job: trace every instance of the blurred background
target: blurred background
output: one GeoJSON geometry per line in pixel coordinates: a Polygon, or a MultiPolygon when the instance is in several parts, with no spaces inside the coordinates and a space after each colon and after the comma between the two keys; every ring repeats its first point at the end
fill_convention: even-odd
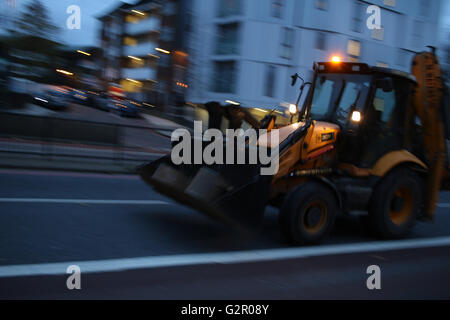
{"type": "MultiPolygon", "coordinates": [[[[206,120],[207,114],[202,105],[209,101],[246,106],[256,118],[262,118],[269,110],[276,108],[281,120],[289,121],[288,106],[296,101],[299,88],[290,86],[290,76],[297,72],[306,80],[311,80],[313,61],[327,61],[338,55],[342,61],[356,61],[409,72],[413,55],[431,46],[435,47],[448,80],[450,65],[450,0],[378,0],[374,1],[344,0],[130,0],[0,0],[0,84],[1,138],[6,139],[14,137],[14,141],[6,140],[4,149],[10,152],[20,139],[51,142],[104,144],[137,149],[150,148],[164,153],[171,147],[167,141],[148,136],[150,131],[166,138],[174,128],[182,126],[191,127],[194,119],[206,120]],[[380,7],[381,28],[372,30],[366,25],[372,14],[366,11],[371,4],[380,7]]],[[[20,152],[31,152],[23,143],[20,152]]]]}
{"type": "MultiPolygon", "coordinates": [[[[418,247],[406,246],[409,250],[361,252],[361,244],[373,241],[359,217],[340,220],[329,243],[356,249],[356,253],[291,260],[264,260],[260,263],[227,265],[218,261],[214,253],[243,251],[244,259],[261,256],[258,250],[290,248],[278,226],[278,209],[268,207],[264,222],[257,234],[235,231],[165,197],[150,188],[135,174],[137,166],[171,153],[171,132],[178,128],[192,129],[194,120],[201,120],[208,127],[208,102],[215,101],[222,105],[240,105],[258,121],[274,110],[278,122],[291,122],[289,107],[296,103],[300,86],[291,87],[291,75],[298,73],[306,81],[311,80],[313,63],[337,56],[343,61],[355,61],[409,72],[413,55],[435,46],[448,84],[450,80],[450,0],[126,0],[0,0],[0,298],[90,297],[211,299],[218,298],[248,299],[319,298],[450,298],[450,276],[450,193],[440,193],[435,224],[419,224],[408,240],[419,241],[418,247]],[[205,254],[213,264],[175,268],[171,267],[120,273],[105,271],[83,276],[82,292],[68,291],[63,277],[21,278],[20,271],[44,270],[41,264],[61,263],[58,273],[66,271],[66,261],[96,261],[153,256],[158,261],[180,261],[188,254],[205,254]],[[383,290],[380,295],[366,288],[368,265],[381,265],[383,272],[383,290]],[[380,9],[381,28],[372,30],[366,25],[372,14],[366,11],[373,4],[380,9]],[[440,238],[446,246],[434,247],[440,238]],[[422,248],[421,240],[430,241],[422,248]],[[174,260],[164,258],[175,254],[174,260]]],[[[113,260],[114,268],[123,267],[122,263],[113,260]]]]}

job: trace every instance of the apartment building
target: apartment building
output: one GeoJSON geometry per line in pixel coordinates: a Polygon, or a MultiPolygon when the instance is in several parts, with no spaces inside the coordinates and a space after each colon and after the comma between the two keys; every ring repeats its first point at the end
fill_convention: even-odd
{"type": "Polygon", "coordinates": [[[381,0],[371,1],[349,0],[194,0],[192,4],[192,33],[189,47],[190,63],[188,100],[193,102],[220,101],[232,100],[248,106],[268,107],[296,101],[298,89],[290,86],[290,75],[297,72],[307,79],[311,78],[313,61],[327,61],[334,55],[339,55],[343,61],[356,61],[408,71],[414,53],[425,50],[427,45],[436,46],[438,42],[438,23],[441,7],[441,0],[381,0]],[[381,28],[372,30],[368,28],[366,22],[370,16],[366,9],[371,5],[377,5],[381,10],[381,28]]]}
{"type": "Polygon", "coordinates": [[[184,50],[183,36],[188,22],[184,16],[180,14],[189,1],[173,0],[162,1],[142,0],[134,4],[124,3],[105,15],[99,18],[102,22],[101,37],[101,46],[104,52],[103,63],[103,78],[105,85],[116,83],[121,85],[129,97],[156,105],[161,106],[172,104],[171,99],[179,94],[183,94],[187,88],[185,78],[187,63],[187,54],[184,50]]]}

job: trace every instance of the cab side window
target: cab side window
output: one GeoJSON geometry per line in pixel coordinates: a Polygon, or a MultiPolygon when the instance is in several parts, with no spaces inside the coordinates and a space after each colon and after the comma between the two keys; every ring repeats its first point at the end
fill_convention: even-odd
{"type": "Polygon", "coordinates": [[[374,104],[375,113],[376,121],[380,124],[384,124],[389,126],[393,126],[394,117],[394,113],[396,102],[396,97],[395,90],[388,92],[384,92],[382,89],[378,88],[376,92],[373,104],[374,104]]]}

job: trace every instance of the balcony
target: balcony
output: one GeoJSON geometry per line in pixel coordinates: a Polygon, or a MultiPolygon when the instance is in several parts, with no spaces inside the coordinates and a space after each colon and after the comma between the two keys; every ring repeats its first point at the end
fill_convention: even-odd
{"type": "Polygon", "coordinates": [[[135,80],[143,81],[149,79],[156,80],[157,74],[157,70],[154,68],[146,67],[142,67],[144,68],[124,68],[121,70],[123,78],[127,78],[135,80]]]}
{"type": "Polygon", "coordinates": [[[136,23],[127,23],[125,27],[125,33],[129,34],[130,35],[135,35],[144,33],[149,32],[153,30],[160,30],[160,19],[156,17],[149,17],[151,18],[143,19],[136,23]]]}
{"type": "Polygon", "coordinates": [[[154,54],[158,54],[155,50],[156,46],[157,48],[158,46],[156,42],[145,42],[147,43],[142,43],[135,46],[124,46],[124,55],[127,56],[132,55],[130,56],[140,57],[147,56],[149,53],[154,54]]]}

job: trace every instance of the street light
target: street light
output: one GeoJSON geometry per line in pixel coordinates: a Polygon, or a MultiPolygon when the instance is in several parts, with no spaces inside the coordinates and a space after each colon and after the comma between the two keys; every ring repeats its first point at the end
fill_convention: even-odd
{"type": "Polygon", "coordinates": [[[81,50],[77,50],[78,53],[88,56],[91,56],[91,54],[87,52],[85,52],[81,50]]]}
{"type": "Polygon", "coordinates": [[[140,15],[144,16],[147,15],[143,12],[136,10],[131,10],[132,12],[140,15]]]}
{"type": "Polygon", "coordinates": [[[139,61],[142,61],[142,59],[134,56],[129,55],[128,57],[131,59],[139,61]]]}
{"type": "Polygon", "coordinates": [[[74,75],[72,74],[74,73],[64,70],[60,69],[56,69],[57,72],[60,73],[70,76],[74,75]]]}
{"type": "Polygon", "coordinates": [[[155,48],[156,51],[166,54],[170,54],[170,51],[159,48],[155,48]]]}

